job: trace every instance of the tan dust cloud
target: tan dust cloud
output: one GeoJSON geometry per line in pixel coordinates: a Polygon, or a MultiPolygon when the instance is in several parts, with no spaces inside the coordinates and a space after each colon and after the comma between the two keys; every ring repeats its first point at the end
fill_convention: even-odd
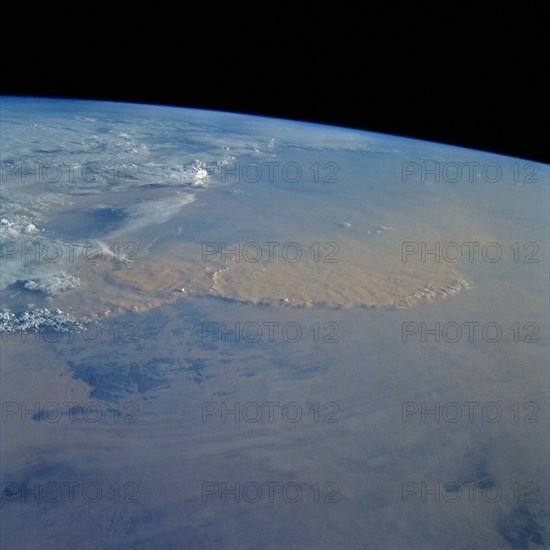
{"type": "Polygon", "coordinates": [[[70,302],[90,315],[102,315],[107,312],[142,311],[192,296],[211,296],[252,304],[284,305],[299,307],[325,306],[343,308],[365,307],[370,308],[410,307],[422,301],[428,301],[456,293],[469,286],[454,264],[427,262],[411,259],[404,263],[401,257],[401,242],[393,239],[368,245],[364,243],[347,239],[339,246],[336,263],[315,262],[311,256],[292,263],[280,257],[254,263],[242,259],[238,263],[229,258],[223,262],[218,258],[203,263],[201,243],[178,243],[164,244],[134,263],[120,264],[106,259],[93,265],[83,265],[78,276],[87,284],[74,292],[70,302]]]}

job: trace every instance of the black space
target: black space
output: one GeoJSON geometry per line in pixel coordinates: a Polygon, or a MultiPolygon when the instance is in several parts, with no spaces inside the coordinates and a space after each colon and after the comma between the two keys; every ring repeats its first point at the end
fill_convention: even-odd
{"type": "Polygon", "coordinates": [[[313,14],[305,21],[283,12],[237,23],[220,13],[217,18],[182,20],[167,11],[160,22],[151,12],[143,14],[146,31],[129,21],[120,27],[105,21],[65,32],[51,32],[31,50],[31,54],[3,69],[0,94],[87,98],[186,106],[248,113],[340,125],[464,146],[539,161],[550,162],[547,132],[549,125],[548,90],[545,81],[548,26],[542,7],[529,8],[528,14],[515,12],[502,20],[495,14],[483,17],[459,4],[449,3],[450,13],[428,13],[428,8],[415,6],[378,8],[376,14],[349,10],[343,14],[313,14]]]}

